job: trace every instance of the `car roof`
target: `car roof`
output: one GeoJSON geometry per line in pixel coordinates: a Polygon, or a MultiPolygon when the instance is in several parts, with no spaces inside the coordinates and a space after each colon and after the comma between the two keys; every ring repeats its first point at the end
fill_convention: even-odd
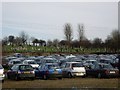
{"type": "Polygon", "coordinates": [[[27,62],[32,61],[36,61],[34,60],[23,60],[25,61],[29,61],[27,62]]]}
{"type": "Polygon", "coordinates": [[[79,62],[65,62],[68,63],[72,64],[75,63],[81,63],[79,62]]]}
{"type": "Polygon", "coordinates": [[[19,66],[22,65],[27,65],[32,66],[28,64],[14,64],[19,66]]]}
{"type": "Polygon", "coordinates": [[[45,65],[59,65],[56,63],[45,63],[45,65]]]}

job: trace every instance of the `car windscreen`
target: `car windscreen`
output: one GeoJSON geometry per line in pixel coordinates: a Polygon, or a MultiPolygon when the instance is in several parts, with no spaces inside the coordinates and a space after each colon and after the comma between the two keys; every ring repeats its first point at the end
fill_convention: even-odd
{"type": "Polygon", "coordinates": [[[114,68],[110,65],[103,65],[103,68],[108,68],[109,69],[114,68]]]}
{"type": "Polygon", "coordinates": [[[48,69],[55,69],[60,68],[58,65],[48,65],[48,69]]]}
{"type": "Polygon", "coordinates": [[[28,64],[35,64],[37,63],[33,61],[29,61],[28,64]]]}
{"type": "Polygon", "coordinates": [[[83,67],[83,64],[81,63],[74,63],[73,62],[72,67],[83,67]]]}
{"type": "Polygon", "coordinates": [[[23,71],[28,71],[26,70],[30,71],[28,70],[33,70],[32,66],[28,65],[22,65],[18,68],[23,71]]]}
{"type": "Polygon", "coordinates": [[[58,61],[56,60],[46,60],[46,63],[56,63],[58,61]]]}

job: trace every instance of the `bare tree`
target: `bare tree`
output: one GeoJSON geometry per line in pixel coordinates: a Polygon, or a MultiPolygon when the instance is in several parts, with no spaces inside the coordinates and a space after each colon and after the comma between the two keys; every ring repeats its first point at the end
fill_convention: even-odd
{"type": "Polygon", "coordinates": [[[78,38],[79,42],[80,42],[85,39],[84,30],[84,25],[83,24],[79,24],[78,27],[78,38]]]}
{"type": "Polygon", "coordinates": [[[64,32],[65,38],[68,43],[69,47],[70,45],[70,44],[73,38],[73,34],[71,24],[67,23],[68,24],[65,24],[64,28],[64,32]]]}
{"type": "Polygon", "coordinates": [[[58,47],[59,41],[58,39],[54,39],[53,41],[53,45],[56,47],[58,47]]]}
{"type": "Polygon", "coordinates": [[[53,44],[54,43],[50,40],[47,41],[47,46],[52,46],[53,44]]]}
{"type": "Polygon", "coordinates": [[[28,35],[23,31],[21,32],[20,33],[20,37],[22,40],[22,44],[23,44],[27,43],[28,37],[28,35]]]}

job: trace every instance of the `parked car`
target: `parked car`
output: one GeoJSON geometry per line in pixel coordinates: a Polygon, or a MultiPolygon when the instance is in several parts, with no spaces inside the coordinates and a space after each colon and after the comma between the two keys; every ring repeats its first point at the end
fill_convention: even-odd
{"type": "Polygon", "coordinates": [[[53,58],[43,58],[41,61],[41,63],[58,63],[59,61],[57,59],[53,58]]]}
{"type": "Polygon", "coordinates": [[[62,79],[62,69],[60,69],[59,65],[55,63],[47,63],[43,64],[36,69],[35,72],[35,76],[41,78],[45,79],[52,78],[57,78],[62,79]]]}
{"type": "Polygon", "coordinates": [[[21,60],[17,59],[12,59],[14,60],[10,60],[8,63],[8,65],[11,69],[11,67],[16,64],[21,64],[21,60]]]}
{"type": "Polygon", "coordinates": [[[64,64],[65,67],[63,67],[63,76],[66,77],[73,78],[71,77],[80,76],[85,77],[86,76],[86,72],[85,68],[82,63],[78,62],[66,62],[65,66],[64,64]]]}
{"type": "Polygon", "coordinates": [[[40,65],[38,64],[37,64],[35,60],[25,60],[24,59],[23,64],[28,64],[32,66],[34,68],[36,68],[40,65]]]}
{"type": "Polygon", "coordinates": [[[8,79],[13,79],[17,80],[22,79],[29,78],[33,80],[35,77],[35,73],[33,67],[31,65],[21,64],[18,64],[14,65],[9,71],[8,69],[7,76],[8,79]]]}
{"type": "Polygon", "coordinates": [[[103,78],[107,77],[105,78],[110,77],[118,77],[119,73],[119,70],[115,68],[112,67],[111,64],[109,64],[99,63],[99,65],[94,67],[88,68],[86,71],[87,76],[91,76],[101,78],[105,77],[103,78]]]}
{"type": "Polygon", "coordinates": [[[4,69],[0,63],[0,81],[4,82],[4,77],[5,77],[4,73],[4,69]]]}

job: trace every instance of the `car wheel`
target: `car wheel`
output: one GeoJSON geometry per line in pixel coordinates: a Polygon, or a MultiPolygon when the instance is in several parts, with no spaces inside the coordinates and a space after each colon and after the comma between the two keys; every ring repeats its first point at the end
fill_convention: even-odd
{"type": "Polygon", "coordinates": [[[34,76],[33,78],[32,76],[31,80],[35,80],[34,76]]]}
{"type": "Polygon", "coordinates": [[[6,75],[6,78],[9,79],[10,79],[10,77],[7,73],[6,75]]]}
{"type": "Polygon", "coordinates": [[[15,80],[18,81],[20,78],[17,76],[15,76],[15,80]]]}
{"type": "Polygon", "coordinates": [[[99,72],[97,77],[100,78],[101,78],[101,74],[99,72]]]}
{"type": "Polygon", "coordinates": [[[61,80],[63,78],[61,77],[57,78],[61,80]]]}
{"type": "Polygon", "coordinates": [[[73,77],[71,73],[69,71],[68,76],[70,78],[72,78],[73,77]]]}
{"type": "Polygon", "coordinates": [[[2,80],[2,83],[4,83],[4,80],[2,80]]]}

